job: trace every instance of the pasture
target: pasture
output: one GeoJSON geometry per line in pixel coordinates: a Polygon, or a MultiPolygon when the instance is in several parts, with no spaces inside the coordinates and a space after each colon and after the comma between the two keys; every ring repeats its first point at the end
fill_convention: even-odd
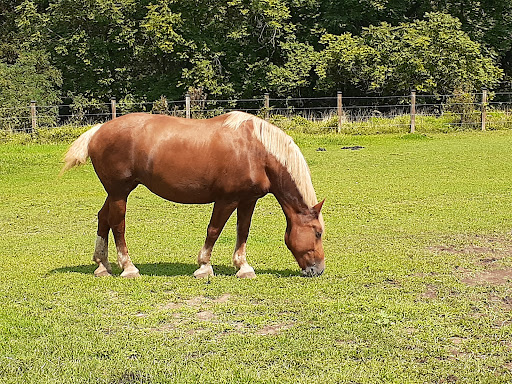
{"type": "MultiPolygon", "coordinates": [[[[318,198],[324,198],[326,272],[320,278],[305,278],[284,243],[285,217],[272,195],[258,201],[248,242],[248,260],[258,274],[256,280],[237,280],[231,261],[235,240],[235,217],[231,218],[216,245],[211,262],[217,275],[205,281],[193,277],[212,207],[168,203],[139,186],[128,199],[127,240],[132,259],[143,276],[129,281],[120,277],[94,278],[92,257],[96,227],[96,215],[106,196],[90,164],[58,177],[62,156],[69,144],[0,144],[0,301],[0,382],[5,383],[502,383],[512,382],[512,131],[439,134],[347,136],[293,134],[309,163],[318,198]],[[358,150],[341,148],[361,146],[358,150]]],[[[111,238],[110,260],[116,261],[111,238]]]]}

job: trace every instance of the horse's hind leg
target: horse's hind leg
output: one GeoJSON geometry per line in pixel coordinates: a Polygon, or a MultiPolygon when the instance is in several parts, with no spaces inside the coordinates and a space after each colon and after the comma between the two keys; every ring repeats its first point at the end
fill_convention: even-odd
{"type": "Polygon", "coordinates": [[[197,278],[202,278],[213,275],[213,269],[210,263],[210,260],[213,247],[219,236],[225,224],[237,206],[237,202],[230,203],[220,202],[215,202],[212,215],[210,221],[207,231],[207,236],[204,245],[199,253],[198,258],[199,269],[194,272],[194,276],[197,278]]]}
{"type": "Polygon", "coordinates": [[[127,278],[132,278],[140,276],[139,271],[133,264],[128,254],[125,238],[125,223],[126,205],[127,197],[119,198],[114,198],[110,196],[108,198],[109,202],[108,219],[109,226],[112,230],[116,245],[118,257],[118,264],[123,270],[120,276],[127,278]]]}
{"type": "Polygon", "coordinates": [[[233,257],[233,263],[238,270],[236,276],[240,278],[252,278],[256,277],[254,270],[248,263],[246,259],[246,244],[249,232],[250,225],[256,202],[257,201],[250,201],[248,202],[241,202],[237,209],[237,241],[233,257]]]}
{"type": "Polygon", "coordinates": [[[96,243],[93,259],[98,265],[98,268],[94,271],[94,275],[98,277],[107,276],[111,276],[111,268],[110,264],[108,260],[108,236],[110,228],[108,222],[108,218],[109,204],[108,197],[98,214],[98,227],[96,243]]]}

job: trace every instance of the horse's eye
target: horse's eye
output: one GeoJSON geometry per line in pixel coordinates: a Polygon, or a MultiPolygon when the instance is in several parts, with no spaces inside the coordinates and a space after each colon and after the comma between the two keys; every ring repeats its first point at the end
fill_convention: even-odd
{"type": "Polygon", "coordinates": [[[319,239],[322,237],[322,232],[318,231],[316,233],[316,238],[319,239]]]}

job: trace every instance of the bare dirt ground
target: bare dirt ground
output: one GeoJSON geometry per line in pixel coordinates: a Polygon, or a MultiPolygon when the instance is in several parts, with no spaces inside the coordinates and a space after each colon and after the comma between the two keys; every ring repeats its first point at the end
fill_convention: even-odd
{"type": "Polygon", "coordinates": [[[431,246],[427,248],[434,252],[446,252],[452,254],[459,254],[470,257],[474,259],[475,270],[464,268],[457,268],[455,272],[461,282],[471,286],[488,285],[508,285],[512,286],[512,266],[509,265],[512,258],[512,234],[509,236],[500,235],[490,236],[485,236],[477,235],[472,237],[468,236],[463,236],[446,240],[445,244],[431,246]]]}

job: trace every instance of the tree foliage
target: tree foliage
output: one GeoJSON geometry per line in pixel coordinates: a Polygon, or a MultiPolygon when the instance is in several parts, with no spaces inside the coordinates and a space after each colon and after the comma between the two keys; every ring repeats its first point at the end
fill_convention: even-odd
{"type": "Polygon", "coordinates": [[[1,127],[9,127],[13,125],[27,127],[29,123],[29,112],[27,108],[31,101],[35,101],[40,105],[57,105],[60,101],[60,88],[62,84],[62,78],[60,70],[53,64],[50,53],[43,47],[32,44],[33,42],[41,39],[41,33],[27,20],[38,18],[40,24],[44,22],[44,15],[39,14],[34,4],[27,1],[17,4],[7,1],[0,1],[0,6],[4,11],[0,16],[0,32],[3,38],[0,42],[0,117],[1,127]],[[20,117],[21,121],[14,121],[10,118],[14,115],[20,117]]]}
{"type": "Polygon", "coordinates": [[[496,85],[502,74],[501,70],[494,64],[492,59],[483,55],[480,44],[471,40],[467,34],[461,30],[461,25],[458,20],[446,14],[438,13],[427,13],[425,19],[407,23],[400,23],[396,28],[387,23],[365,28],[361,36],[353,36],[347,33],[339,36],[326,34],[320,40],[325,46],[316,67],[321,87],[328,89],[342,89],[346,92],[355,89],[366,92],[407,94],[411,88],[427,93],[450,93],[456,90],[465,90],[469,91],[483,87],[496,85]]]}
{"type": "Polygon", "coordinates": [[[163,95],[170,99],[180,98],[190,90],[201,89],[211,97],[255,97],[267,92],[280,96],[308,96],[340,89],[349,94],[360,95],[369,93],[394,94],[408,92],[412,86],[426,92],[443,93],[459,89],[472,90],[484,86],[495,86],[512,57],[512,44],[508,38],[512,30],[512,1],[474,0],[463,2],[456,0],[233,0],[226,1],[210,0],[87,0],[79,2],[68,0],[0,0],[0,31],[5,38],[0,42],[0,77],[3,82],[0,91],[0,101],[16,102],[13,94],[17,94],[20,104],[33,97],[44,103],[66,100],[94,100],[104,102],[110,97],[156,100],[163,95]]]}

